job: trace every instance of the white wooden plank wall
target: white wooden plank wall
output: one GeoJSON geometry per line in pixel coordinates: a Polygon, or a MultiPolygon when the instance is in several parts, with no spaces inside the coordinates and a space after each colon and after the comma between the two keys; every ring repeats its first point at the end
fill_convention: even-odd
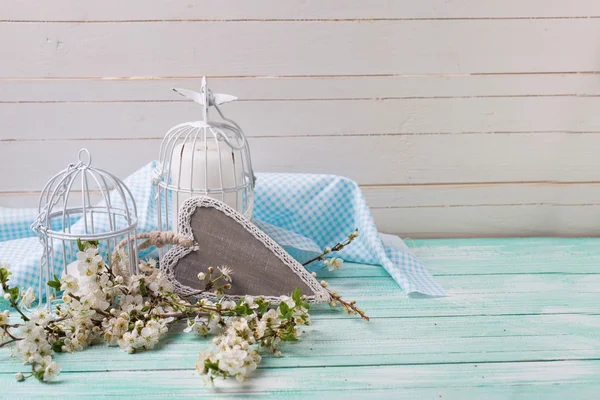
{"type": "Polygon", "coordinates": [[[261,0],[257,1],[235,0],[127,0],[0,0],[0,206],[32,206],[46,178],[72,161],[81,146],[91,150],[95,163],[123,177],[157,156],[159,140],[171,125],[198,117],[199,109],[170,91],[173,86],[197,88],[204,73],[215,90],[238,95],[243,100],[226,106],[228,114],[242,125],[249,136],[257,170],[346,174],[362,186],[380,230],[414,237],[568,235],[599,235],[600,231],[600,4],[599,0],[261,0]]]}

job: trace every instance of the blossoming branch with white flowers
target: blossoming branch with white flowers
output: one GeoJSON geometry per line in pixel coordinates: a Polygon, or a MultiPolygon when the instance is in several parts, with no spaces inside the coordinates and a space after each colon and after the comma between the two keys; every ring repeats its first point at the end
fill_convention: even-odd
{"type": "MultiPolygon", "coordinates": [[[[36,299],[33,289],[23,290],[10,284],[10,265],[0,263],[0,282],[5,299],[23,322],[11,325],[9,310],[0,313],[0,347],[14,346],[21,361],[31,366],[29,374],[17,373],[16,379],[21,381],[33,376],[42,381],[52,381],[62,369],[53,359],[54,353],[70,353],[83,350],[102,339],[110,346],[117,346],[130,353],[153,349],[176,321],[186,321],[184,332],[203,336],[215,335],[211,347],[201,352],[196,365],[197,371],[210,383],[216,378],[235,378],[239,381],[245,380],[261,361],[261,349],[280,357],[282,342],[297,341],[300,334],[299,326],[310,325],[309,305],[298,287],[290,297],[282,296],[278,307],[259,297],[246,296],[237,302],[227,300],[222,296],[231,286],[233,270],[226,266],[210,267],[206,273],[198,273],[198,279],[204,283],[204,292],[214,294],[216,301],[184,297],[174,293],[172,284],[157,266],[156,260],[141,262],[139,266],[140,274],[128,275],[128,257],[121,253],[107,264],[98,253],[97,243],[78,242],[81,251],[77,254],[79,277],[67,275],[52,280],[47,284],[63,295],[52,313],[46,308],[38,308],[29,313],[28,311],[36,299]]],[[[323,260],[330,270],[340,269],[344,262],[338,258],[325,258],[328,254],[340,250],[352,242],[359,234],[356,230],[344,240],[307,263],[323,260]]],[[[327,289],[331,297],[331,306],[341,305],[346,312],[369,319],[354,303],[343,300],[339,294],[327,289]]],[[[327,282],[321,281],[322,287],[327,288],[327,282]]]]}

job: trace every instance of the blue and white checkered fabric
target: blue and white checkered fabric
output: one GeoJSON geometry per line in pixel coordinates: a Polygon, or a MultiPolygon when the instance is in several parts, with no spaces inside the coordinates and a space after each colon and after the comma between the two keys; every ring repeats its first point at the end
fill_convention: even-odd
{"type": "MultiPolygon", "coordinates": [[[[324,247],[331,247],[344,238],[357,227],[360,234],[353,244],[335,255],[347,261],[383,266],[406,293],[416,292],[436,296],[442,296],[447,294],[410,251],[384,245],[379,237],[368,207],[362,194],[356,183],[346,178],[328,175],[294,174],[257,174],[257,185],[255,195],[254,222],[299,261],[304,262],[318,255],[324,247]]],[[[13,282],[25,287],[38,285],[40,246],[29,227],[37,215],[35,210],[0,208],[0,260],[12,263],[13,282]]],[[[145,166],[127,178],[125,182],[133,194],[138,208],[138,233],[157,229],[155,190],[151,184],[154,162],[145,166]]],[[[314,264],[308,269],[315,270],[324,267],[323,263],[314,264]]],[[[95,219],[96,227],[108,222],[100,219],[95,219]]]]}

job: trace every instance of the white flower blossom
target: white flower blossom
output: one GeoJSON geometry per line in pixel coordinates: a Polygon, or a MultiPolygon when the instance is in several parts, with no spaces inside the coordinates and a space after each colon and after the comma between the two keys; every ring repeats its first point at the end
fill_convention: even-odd
{"type": "Polygon", "coordinates": [[[139,268],[141,272],[146,273],[151,273],[156,269],[157,265],[157,261],[154,259],[148,259],[145,261],[143,261],[139,263],[139,268]]]}
{"type": "Polygon", "coordinates": [[[43,308],[39,308],[32,313],[30,317],[30,320],[35,323],[40,327],[44,327],[46,326],[54,319],[53,316],[47,309],[43,308]]]}
{"type": "Polygon", "coordinates": [[[160,339],[160,335],[157,329],[152,327],[144,327],[140,333],[140,337],[144,347],[147,349],[153,349],[160,339]]]}
{"type": "Polygon", "coordinates": [[[4,311],[5,312],[0,313],[0,327],[4,325],[8,324],[10,314],[8,310],[4,311]]]}
{"type": "Polygon", "coordinates": [[[232,282],[232,278],[231,276],[232,272],[233,272],[231,268],[227,266],[221,266],[223,267],[218,267],[219,270],[225,280],[229,282],[232,282]]]}
{"type": "Polygon", "coordinates": [[[47,382],[54,380],[56,376],[60,373],[61,369],[61,368],[57,363],[53,362],[50,362],[46,367],[43,375],[43,379],[46,383],[47,382]]]}
{"type": "Polygon", "coordinates": [[[64,275],[61,279],[61,285],[60,289],[68,294],[72,294],[78,292],[79,290],[79,283],[77,277],[70,275],[66,274],[68,275],[64,275]]]}
{"type": "Polygon", "coordinates": [[[236,305],[236,303],[234,301],[230,300],[225,300],[221,302],[221,304],[223,309],[233,309],[236,305]]]}
{"type": "Polygon", "coordinates": [[[324,260],[324,264],[327,266],[329,271],[340,270],[343,266],[343,261],[341,258],[337,258],[333,257],[335,258],[331,258],[324,260]]]}
{"type": "Polygon", "coordinates": [[[32,288],[30,287],[21,295],[21,299],[19,305],[20,305],[26,308],[30,308],[34,300],[35,302],[36,296],[32,288]]]}
{"type": "Polygon", "coordinates": [[[93,246],[89,246],[86,250],[82,252],[78,252],[76,256],[78,260],[78,269],[81,276],[91,277],[97,273],[100,269],[103,261],[102,256],[98,254],[97,248],[93,246]]]}

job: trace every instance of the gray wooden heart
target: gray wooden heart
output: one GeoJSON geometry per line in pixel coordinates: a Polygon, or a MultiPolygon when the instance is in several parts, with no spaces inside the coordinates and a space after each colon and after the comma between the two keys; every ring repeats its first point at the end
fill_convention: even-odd
{"type": "Polygon", "coordinates": [[[231,289],[227,291],[225,298],[235,300],[247,295],[260,296],[272,302],[278,302],[282,296],[290,296],[297,286],[309,302],[321,302],[330,300],[330,295],[308,271],[267,235],[239,213],[224,203],[206,196],[191,197],[184,202],[179,212],[178,228],[180,233],[187,236],[193,236],[198,245],[195,250],[181,246],[174,246],[164,255],[161,265],[179,294],[201,298],[214,298],[214,293],[201,292],[205,285],[196,276],[201,272],[207,273],[208,267],[229,266],[233,271],[233,280],[231,289]]]}

